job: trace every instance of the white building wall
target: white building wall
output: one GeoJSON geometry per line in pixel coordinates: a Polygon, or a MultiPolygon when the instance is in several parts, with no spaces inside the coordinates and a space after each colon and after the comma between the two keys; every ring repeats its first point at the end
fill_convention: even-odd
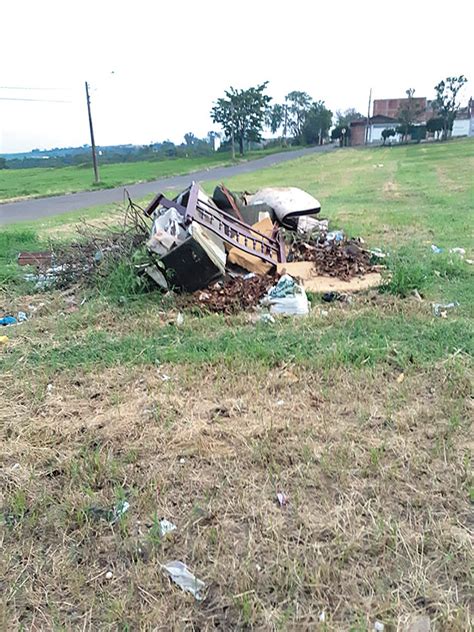
{"type": "MultiPolygon", "coordinates": [[[[372,124],[370,127],[370,134],[369,138],[371,143],[383,143],[383,139],[382,134],[383,130],[388,129],[395,129],[395,126],[391,126],[390,124],[372,124]]],[[[393,143],[399,142],[400,136],[397,134],[386,141],[393,143]]]]}
{"type": "Polygon", "coordinates": [[[452,137],[467,136],[473,135],[474,131],[474,127],[472,123],[473,119],[455,119],[453,123],[452,137]]]}

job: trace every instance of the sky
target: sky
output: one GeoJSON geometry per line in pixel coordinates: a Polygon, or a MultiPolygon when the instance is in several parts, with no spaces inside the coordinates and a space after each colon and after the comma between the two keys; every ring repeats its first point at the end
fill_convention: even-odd
{"type": "Polygon", "coordinates": [[[97,145],[130,143],[141,144],[169,139],[178,144],[189,130],[200,137],[217,128],[208,116],[213,103],[229,87],[246,88],[269,80],[267,92],[278,103],[291,90],[307,91],[315,100],[323,99],[333,112],[353,107],[366,114],[370,88],[374,98],[404,97],[407,88],[416,88],[415,96],[434,97],[434,85],[447,76],[463,74],[470,79],[461,96],[464,103],[474,92],[474,59],[472,48],[474,5],[470,0],[457,0],[440,14],[432,0],[402,1],[387,3],[372,0],[325,2],[314,0],[199,0],[152,0],[18,0],[2,3],[0,49],[0,153],[46,148],[83,145],[90,142],[84,88],[84,80],[91,84],[91,100],[97,145]]]}

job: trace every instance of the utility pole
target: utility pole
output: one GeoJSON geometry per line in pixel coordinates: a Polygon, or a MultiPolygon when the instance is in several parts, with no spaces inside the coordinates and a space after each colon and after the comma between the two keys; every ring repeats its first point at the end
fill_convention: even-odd
{"type": "Polygon", "coordinates": [[[370,112],[372,96],[372,89],[371,87],[369,94],[368,110],[367,117],[366,136],[365,140],[365,144],[369,143],[370,123],[370,112]]]}
{"type": "Polygon", "coordinates": [[[231,132],[231,142],[232,160],[235,160],[235,148],[234,127],[234,106],[232,100],[231,101],[231,119],[232,123],[231,132]]]}
{"type": "Polygon", "coordinates": [[[89,87],[87,80],[85,84],[86,97],[89,123],[91,142],[93,165],[95,181],[96,185],[100,182],[99,175],[98,166],[94,136],[93,126],[91,112],[90,102],[89,87]]]}
{"type": "Polygon", "coordinates": [[[284,120],[283,141],[283,146],[286,146],[287,144],[286,138],[287,134],[288,114],[287,96],[286,98],[285,96],[284,113],[284,120]]]}

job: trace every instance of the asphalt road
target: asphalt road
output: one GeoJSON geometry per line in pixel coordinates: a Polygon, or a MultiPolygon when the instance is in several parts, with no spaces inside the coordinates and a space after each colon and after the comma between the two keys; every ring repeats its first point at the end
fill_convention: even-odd
{"type": "Polygon", "coordinates": [[[174,176],[149,182],[121,186],[116,188],[88,191],[51,197],[31,199],[8,203],[0,203],[0,224],[8,224],[23,221],[29,221],[58,215],[68,212],[123,201],[125,187],[133,199],[138,199],[149,194],[171,189],[183,189],[193,180],[197,181],[222,180],[238,175],[249,173],[317,152],[324,152],[334,148],[330,145],[277,153],[236,165],[225,167],[217,167],[184,175],[174,176]]]}

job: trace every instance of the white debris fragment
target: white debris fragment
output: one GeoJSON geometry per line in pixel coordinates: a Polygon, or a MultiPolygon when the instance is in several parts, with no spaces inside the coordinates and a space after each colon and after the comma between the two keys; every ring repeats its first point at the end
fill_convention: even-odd
{"type": "Polygon", "coordinates": [[[183,562],[175,560],[164,565],[163,568],[170,576],[173,581],[185,591],[191,593],[199,601],[204,598],[203,592],[205,588],[205,583],[194,576],[183,562]]]}
{"type": "Polygon", "coordinates": [[[165,519],[160,520],[160,533],[161,537],[163,537],[168,533],[175,531],[177,528],[177,526],[171,522],[165,519]]]}
{"type": "Polygon", "coordinates": [[[130,506],[128,502],[129,501],[124,500],[118,502],[113,511],[113,518],[111,522],[112,524],[118,521],[128,510],[130,506]]]}

